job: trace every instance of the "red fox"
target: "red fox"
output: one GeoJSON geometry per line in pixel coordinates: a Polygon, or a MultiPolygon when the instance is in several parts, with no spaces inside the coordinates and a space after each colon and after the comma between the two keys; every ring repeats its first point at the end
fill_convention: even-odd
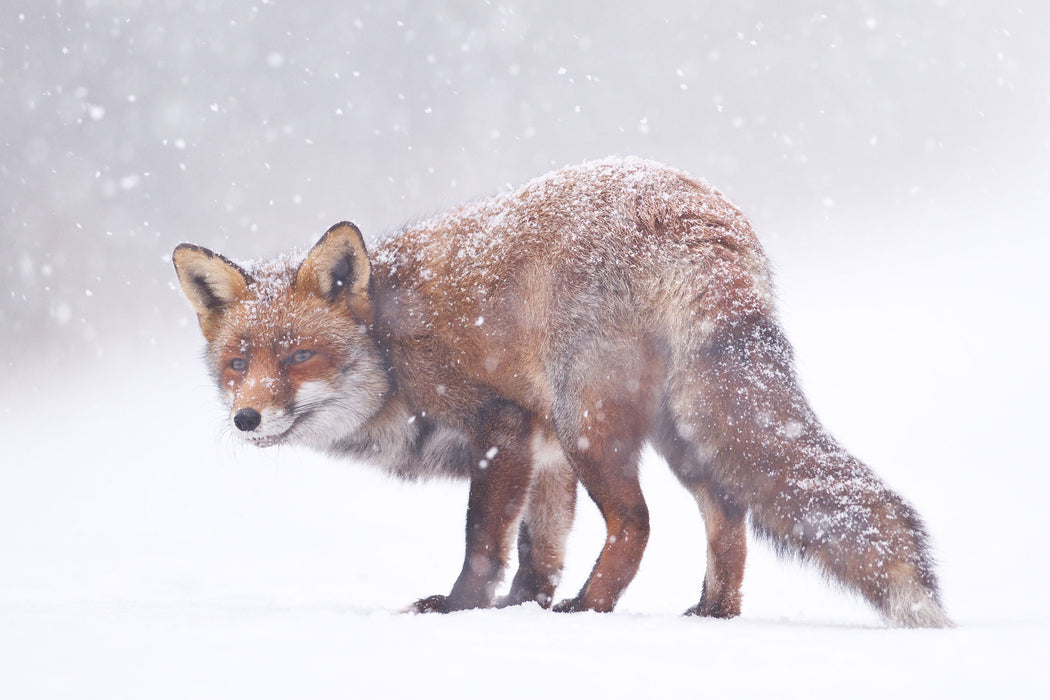
{"type": "Polygon", "coordinates": [[[400,478],[451,475],[470,479],[464,565],[449,594],[420,599],[412,610],[442,612],[534,601],[550,607],[562,567],[578,479],[601,511],[609,533],[591,574],[577,595],[554,606],[557,611],[611,611],[638,568],[649,534],[649,515],[637,476],[640,450],[650,442],[697,501],[707,531],[707,567],[699,603],[686,612],[715,618],[739,615],[746,549],[745,522],[780,551],[814,563],[825,575],[866,598],[891,625],[937,627],[951,624],[943,610],[924,528],[915,510],[827,434],[797,384],[791,348],[776,320],[768,262],[747,218],[718,191],[680,171],[639,159],[599,161],[555,171],[522,187],[408,227],[368,253],[358,227],[344,221],[330,228],[299,263],[289,258],[243,267],[204,248],[183,243],[173,253],[177,275],[207,341],[207,359],[240,436],[253,445],[302,444],[336,455],[378,463],[400,478]],[[495,595],[516,536],[520,565],[505,599],[495,595]]]}

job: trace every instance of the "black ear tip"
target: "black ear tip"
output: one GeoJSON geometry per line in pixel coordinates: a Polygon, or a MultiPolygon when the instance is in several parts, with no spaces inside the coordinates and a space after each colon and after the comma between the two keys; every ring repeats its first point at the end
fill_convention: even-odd
{"type": "Polygon", "coordinates": [[[211,250],[194,244],[186,243],[180,243],[174,248],[172,255],[172,259],[177,265],[180,256],[187,254],[197,253],[205,256],[209,258],[217,256],[211,250]]]}
{"type": "Polygon", "coordinates": [[[185,255],[192,252],[193,248],[190,244],[180,243],[173,251],[171,257],[172,262],[177,270],[179,267],[181,262],[185,260],[185,255]]]}
{"type": "Polygon", "coordinates": [[[335,238],[349,239],[351,246],[364,246],[364,238],[360,229],[353,223],[349,221],[342,221],[329,228],[321,238],[322,241],[335,238]]]}
{"type": "Polygon", "coordinates": [[[326,234],[331,233],[344,228],[348,228],[360,235],[361,233],[360,229],[352,222],[344,220],[337,223],[330,227],[326,232],[326,234]]]}

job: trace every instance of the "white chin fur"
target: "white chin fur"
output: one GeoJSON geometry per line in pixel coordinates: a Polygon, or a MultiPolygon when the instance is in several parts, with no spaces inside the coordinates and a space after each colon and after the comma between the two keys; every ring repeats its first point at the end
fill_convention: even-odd
{"type": "Polygon", "coordinates": [[[260,447],[264,447],[283,442],[295,422],[295,416],[282,409],[264,408],[261,412],[261,421],[258,427],[250,431],[242,431],[235,428],[237,435],[246,443],[260,447]]]}
{"type": "Polygon", "coordinates": [[[369,383],[370,373],[362,373],[342,378],[341,382],[332,383],[320,381],[307,382],[300,386],[296,394],[294,405],[296,406],[295,442],[317,449],[324,450],[355,433],[379,410],[382,400],[382,385],[375,382],[369,383]]]}

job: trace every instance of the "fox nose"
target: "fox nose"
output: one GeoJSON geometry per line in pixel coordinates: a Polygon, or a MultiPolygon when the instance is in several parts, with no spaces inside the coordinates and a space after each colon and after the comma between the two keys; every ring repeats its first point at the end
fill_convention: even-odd
{"type": "Polygon", "coordinates": [[[261,416],[259,412],[251,408],[242,408],[234,415],[234,424],[239,430],[247,432],[252,431],[260,425],[261,421],[261,416]]]}

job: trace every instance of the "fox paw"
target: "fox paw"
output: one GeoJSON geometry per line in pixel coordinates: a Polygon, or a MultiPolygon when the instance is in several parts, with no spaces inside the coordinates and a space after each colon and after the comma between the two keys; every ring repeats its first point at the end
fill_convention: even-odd
{"type": "Polygon", "coordinates": [[[403,611],[410,613],[447,613],[453,610],[448,596],[444,595],[435,595],[418,600],[403,611]]]}
{"type": "Polygon", "coordinates": [[[573,598],[564,600],[554,605],[552,609],[554,612],[565,613],[582,612],[589,609],[582,601],[580,597],[573,598]]]}
{"type": "Polygon", "coordinates": [[[495,604],[495,608],[503,608],[516,606],[534,602],[544,609],[551,607],[552,599],[550,595],[542,592],[531,595],[513,592],[498,599],[495,604]]]}
{"type": "Polygon", "coordinates": [[[688,609],[684,613],[685,616],[694,616],[707,617],[719,619],[729,619],[738,616],[740,612],[739,608],[733,609],[721,606],[709,606],[701,603],[688,609]]]}

